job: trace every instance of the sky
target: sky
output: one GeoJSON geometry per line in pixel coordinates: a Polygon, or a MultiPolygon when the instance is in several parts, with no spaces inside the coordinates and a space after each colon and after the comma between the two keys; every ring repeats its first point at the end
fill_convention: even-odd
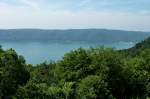
{"type": "Polygon", "coordinates": [[[125,30],[142,31],[150,31],[150,0],[0,0],[0,29],[4,29],[23,28],[30,28],[51,29],[67,29],[96,28],[117,29],[125,30]]]}

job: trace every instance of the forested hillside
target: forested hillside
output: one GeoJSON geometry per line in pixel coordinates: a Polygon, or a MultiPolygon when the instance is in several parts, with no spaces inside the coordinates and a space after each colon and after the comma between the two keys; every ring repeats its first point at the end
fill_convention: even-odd
{"type": "Polygon", "coordinates": [[[47,41],[68,42],[68,41],[75,42],[73,41],[79,42],[84,41],[82,42],[106,43],[117,42],[121,41],[130,42],[138,42],[142,40],[143,40],[149,36],[150,36],[150,33],[146,32],[125,31],[117,30],[98,29],[79,29],[61,30],[49,30],[31,29],[10,29],[6,30],[0,30],[0,41],[35,41],[47,41]]]}
{"type": "Polygon", "coordinates": [[[148,38],[146,39],[141,42],[137,44],[133,47],[123,51],[127,52],[125,53],[128,54],[130,56],[135,56],[139,54],[140,54],[140,52],[146,49],[150,49],[150,38],[148,38]]]}
{"type": "Polygon", "coordinates": [[[14,50],[9,50],[5,51],[2,49],[0,49],[0,98],[3,99],[147,99],[150,95],[150,46],[149,48],[150,42],[150,38],[138,44],[134,47],[125,51],[119,51],[111,49],[105,48],[93,48],[86,50],[81,48],[77,50],[71,52],[64,55],[63,59],[57,62],[43,63],[35,66],[26,64],[24,59],[22,56],[18,56],[14,50]],[[130,55],[131,52],[134,55],[130,55]]]}

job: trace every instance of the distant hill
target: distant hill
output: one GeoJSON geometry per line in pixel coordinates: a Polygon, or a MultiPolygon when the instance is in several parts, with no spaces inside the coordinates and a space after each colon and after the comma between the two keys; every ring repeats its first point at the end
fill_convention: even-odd
{"type": "Polygon", "coordinates": [[[78,29],[60,30],[51,30],[33,29],[10,29],[6,30],[0,30],[0,41],[55,41],[59,42],[58,41],[62,42],[62,41],[66,42],[71,41],[77,41],[93,42],[98,42],[96,43],[104,42],[106,43],[123,41],[128,42],[138,42],[142,40],[143,40],[149,36],[150,36],[150,33],[146,32],[132,31],[112,30],[102,29],[78,29]]]}

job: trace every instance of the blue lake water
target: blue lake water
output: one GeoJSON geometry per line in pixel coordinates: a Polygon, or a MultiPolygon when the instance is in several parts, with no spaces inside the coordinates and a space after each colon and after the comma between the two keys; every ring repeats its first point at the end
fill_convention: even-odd
{"type": "Polygon", "coordinates": [[[99,46],[110,47],[116,49],[126,49],[131,47],[135,45],[135,43],[133,42],[120,42],[116,43],[102,44],[93,44],[77,42],[75,43],[62,43],[46,42],[0,42],[0,45],[2,45],[3,49],[7,49],[12,48],[16,50],[16,51],[19,55],[23,55],[25,58],[27,63],[30,64],[37,64],[41,63],[45,61],[49,61],[51,60],[56,61],[61,59],[64,55],[66,53],[79,48],[81,47],[86,49],[92,47],[101,47],[99,46]]]}

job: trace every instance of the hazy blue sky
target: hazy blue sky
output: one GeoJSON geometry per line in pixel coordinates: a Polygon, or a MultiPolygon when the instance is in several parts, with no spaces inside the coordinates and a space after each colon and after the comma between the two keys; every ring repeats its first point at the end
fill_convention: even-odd
{"type": "Polygon", "coordinates": [[[0,0],[0,28],[38,28],[55,29],[59,29],[78,28],[103,28],[114,29],[135,30],[150,31],[150,0],[0,0]]]}

